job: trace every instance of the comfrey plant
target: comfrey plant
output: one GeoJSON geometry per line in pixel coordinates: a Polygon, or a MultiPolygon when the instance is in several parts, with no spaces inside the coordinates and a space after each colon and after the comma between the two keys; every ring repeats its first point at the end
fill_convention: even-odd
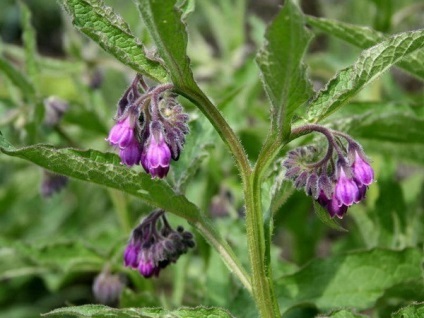
{"type": "MultiPolygon", "coordinates": [[[[41,260],[39,266],[24,269],[42,275],[50,263],[43,255],[67,255],[54,269],[55,283],[58,269],[64,267],[64,281],[86,269],[92,273],[108,266],[94,281],[93,291],[98,302],[121,307],[114,309],[100,305],[73,306],[54,310],[47,316],[188,317],[265,317],[297,316],[306,318],[321,314],[330,317],[357,317],[356,310],[367,311],[373,308],[384,315],[423,297],[419,292],[405,296],[402,291],[422,290],[422,228],[416,225],[422,218],[422,211],[409,218],[404,212],[411,202],[399,198],[402,188],[398,185],[390,194],[398,204],[393,212],[385,192],[395,181],[384,176],[394,169],[392,164],[380,174],[365,152],[378,164],[380,155],[394,152],[413,159],[421,154],[423,120],[416,109],[405,114],[383,99],[392,94],[393,80],[380,81],[378,87],[390,85],[382,94],[373,95],[371,105],[357,102],[352,98],[395,64],[420,79],[424,78],[423,58],[424,30],[390,34],[341,22],[304,15],[294,0],[287,0],[266,30],[263,42],[259,36],[266,25],[254,18],[246,29],[244,1],[197,1],[210,24],[220,54],[208,54],[210,48],[201,51],[200,32],[188,23],[195,1],[159,0],[134,0],[142,21],[143,40],[139,39],[115,11],[98,0],[59,0],[77,28],[118,61],[111,62],[106,58],[80,62],[91,70],[122,63],[134,79],[120,96],[113,124],[104,129],[105,113],[111,119],[115,101],[106,99],[105,108],[100,110],[102,89],[108,83],[108,71],[103,80],[88,85],[87,94],[70,94],[65,107],[49,101],[50,110],[42,107],[43,92],[34,73],[52,61],[39,65],[36,58],[25,63],[30,81],[0,57],[0,68],[10,75],[10,82],[22,90],[25,111],[14,126],[25,127],[25,137],[31,145],[16,149],[0,134],[0,149],[4,154],[30,161],[63,177],[48,174],[44,195],[50,195],[65,184],[68,177],[107,187],[108,198],[101,207],[97,200],[106,196],[103,191],[86,205],[100,210],[102,220],[104,206],[115,212],[122,227],[112,226],[114,233],[95,248],[82,245],[41,248],[35,253],[41,260]],[[340,71],[316,92],[310,80],[329,73],[318,70],[314,59],[304,59],[316,30],[336,36],[364,50],[353,64],[340,71]],[[79,126],[78,138],[88,130],[87,119],[94,116],[100,133],[84,140],[84,146],[91,145],[100,149],[79,150],[62,123],[79,126]],[[323,253],[316,242],[327,233],[323,226],[344,230],[338,222],[343,218],[343,226],[352,230],[332,249],[326,235],[323,253]],[[39,128],[45,109],[51,118],[45,124],[60,137],[46,139],[50,142],[60,140],[73,149],[34,143],[43,136],[39,128]],[[191,230],[170,226],[171,214],[186,221],[191,230]],[[138,206],[144,216],[131,232],[131,223],[141,216],[127,211],[138,206]],[[187,53],[188,33],[193,35],[192,64],[187,53]],[[280,256],[290,254],[301,254],[292,264],[280,256]],[[256,58],[243,46],[258,45],[256,58]],[[208,205],[215,216],[227,216],[226,222],[209,217],[208,205]],[[361,241],[346,254],[342,253],[352,241],[361,241]],[[312,133],[324,137],[315,144],[310,143],[312,133]],[[209,307],[177,307],[203,302],[209,307]],[[223,198],[211,203],[218,188],[223,198]],[[149,207],[128,200],[130,196],[146,203],[149,207]],[[128,276],[128,284],[124,287],[120,274],[128,276]],[[161,292],[161,297],[147,297],[153,291],[161,292]],[[97,252],[105,245],[113,246],[106,252],[97,252]],[[316,261],[317,249],[326,259],[316,261]],[[252,29],[252,37],[245,41],[247,29],[252,29]],[[86,256],[88,266],[78,263],[86,256]],[[304,190],[306,194],[296,193],[293,188],[304,190]],[[366,139],[375,135],[376,143],[366,139]],[[393,134],[392,126],[402,132],[393,134]]],[[[26,53],[34,49],[28,19],[24,26],[26,53]]],[[[30,250],[19,245],[16,254],[30,250]]],[[[112,219],[104,217],[110,230],[112,219]]],[[[381,7],[385,1],[370,1],[381,7]]],[[[14,268],[3,277],[14,276],[14,268]]],[[[45,280],[56,287],[49,275],[45,280]]],[[[87,202],[87,193],[81,195],[87,202]]]]}

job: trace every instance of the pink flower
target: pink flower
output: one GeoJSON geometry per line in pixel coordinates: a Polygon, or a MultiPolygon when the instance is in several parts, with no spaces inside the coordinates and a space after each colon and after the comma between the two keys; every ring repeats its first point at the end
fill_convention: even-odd
{"type": "Polygon", "coordinates": [[[141,163],[146,172],[150,174],[153,177],[163,178],[168,174],[171,157],[171,152],[169,147],[166,143],[163,135],[160,130],[151,129],[152,132],[144,147],[143,151],[141,155],[141,163]]]}

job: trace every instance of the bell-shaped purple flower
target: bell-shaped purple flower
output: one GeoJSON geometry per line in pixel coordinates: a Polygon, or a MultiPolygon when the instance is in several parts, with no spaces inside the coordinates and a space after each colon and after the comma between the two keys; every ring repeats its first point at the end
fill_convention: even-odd
{"type": "Polygon", "coordinates": [[[141,146],[138,140],[134,138],[131,142],[126,148],[120,149],[119,155],[121,159],[121,163],[122,163],[128,166],[132,166],[136,164],[140,163],[142,151],[141,146]]]}
{"type": "Polygon", "coordinates": [[[337,198],[339,206],[343,205],[348,206],[352,205],[356,200],[358,196],[358,187],[352,178],[349,178],[346,174],[345,170],[346,168],[344,164],[338,163],[338,177],[335,188],[335,198],[337,198]]]}
{"type": "Polygon", "coordinates": [[[171,152],[169,147],[166,143],[162,131],[156,126],[152,122],[151,129],[151,134],[148,139],[144,147],[141,157],[141,163],[146,172],[150,174],[153,177],[163,178],[168,174],[171,157],[171,152]]]}
{"type": "Polygon", "coordinates": [[[124,255],[124,262],[125,266],[134,268],[135,270],[138,266],[138,260],[140,248],[140,246],[131,242],[132,243],[129,243],[125,250],[124,255]]]}
{"type": "Polygon", "coordinates": [[[114,125],[110,131],[108,138],[106,140],[113,146],[119,147],[120,149],[124,149],[129,146],[131,142],[135,139],[134,130],[134,126],[131,122],[130,116],[126,116],[125,118],[119,121],[114,125]]]}
{"type": "Polygon", "coordinates": [[[363,185],[367,186],[371,184],[374,180],[374,172],[372,168],[367,161],[362,158],[358,153],[359,152],[355,151],[355,157],[354,161],[352,165],[352,170],[354,177],[354,178],[358,185],[363,185]]]}
{"type": "Polygon", "coordinates": [[[138,270],[142,276],[143,275],[146,278],[148,278],[154,275],[158,276],[160,269],[155,266],[153,261],[151,259],[142,257],[139,262],[138,266],[138,270]]]}
{"type": "Polygon", "coordinates": [[[327,195],[322,191],[321,191],[318,197],[317,201],[321,206],[327,210],[332,218],[336,216],[341,219],[347,211],[348,207],[346,205],[342,204],[340,206],[340,203],[334,193],[331,198],[327,198],[327,195]]]}

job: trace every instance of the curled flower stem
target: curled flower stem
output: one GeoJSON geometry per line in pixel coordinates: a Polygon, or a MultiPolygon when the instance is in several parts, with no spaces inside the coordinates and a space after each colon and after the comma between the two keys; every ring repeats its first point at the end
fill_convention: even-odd
{"type": "Polygon", "coordinates": [[[330,159],[332,155],[334,148],[340,158],[344,158],[343,153],[336,141],[333,135],[341,135],[346,138],[343,134],[336,131],[331,130],[322,126],[314,124],[304,125],[305,126],[298,127],[292,130],[292,135],[297,136],[308,134],[312,132],[318,132],[324,135],[328,141],[328,145],[327,152],[324,158],[318,162],[308,165],[308,167],[312,168],[320,166],[330,159]]]}

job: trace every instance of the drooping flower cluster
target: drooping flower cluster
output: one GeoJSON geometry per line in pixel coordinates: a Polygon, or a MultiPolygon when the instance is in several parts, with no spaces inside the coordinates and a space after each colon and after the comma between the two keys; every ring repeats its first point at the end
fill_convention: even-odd
{"type": "Polygon", "coordinates": [[[112,128],[107,139],[111,145],[118,148],[122,163],[130,166],[141,164],[146,172],[153,177],[164,178],[168,173],[171,159],[178,160],[185,141],[185,136],[189,131],[187,123],[189,116],[183,112],[183,107],[176,101],[176,96],[169,91],[173,86],[169,84],[148,88],[138,75],[118,103],[118,110],[115,118],[116,123],[112,128]],[[141,93],[139,84],[144,84],[145,92],[141,93]]]}
{"type": "Polygon", "coordinates": [[[323,133],[327,139],[328,143],[328,147],[327,152],[321,160],[318,160],[319,153],[315,147],[309,146],[298,148],[289,152],[287,157],[282,165],[287,169],[285,177],[293,181],[294,185],[297,189],[304,189],[307,195],[311,196],[323,207],[328,211],[331,217],[336,216],[341,219],[347,211],[348,207],[363,200],[365,197],[368,187],[374,180],[374,172],[360,145],[349,136],[341,132],[333,131],[317,125],[308,125],[305,129],[316,131],[323,133]]]}
{"type": "Polygon", "coordinates": [[[195,246],[192,233],[186,231],[179,225],[175,231],[169,224],[166,218],[164,210],[155,210],[138,225],[133,231],[128,244],[124,253],[124,262],[126,266],[136,269],[146,278],[159,275],[160,271],[165,268],[170,264],[176,262],[181,255],[186,253],[189,249],[195,246]]]}

